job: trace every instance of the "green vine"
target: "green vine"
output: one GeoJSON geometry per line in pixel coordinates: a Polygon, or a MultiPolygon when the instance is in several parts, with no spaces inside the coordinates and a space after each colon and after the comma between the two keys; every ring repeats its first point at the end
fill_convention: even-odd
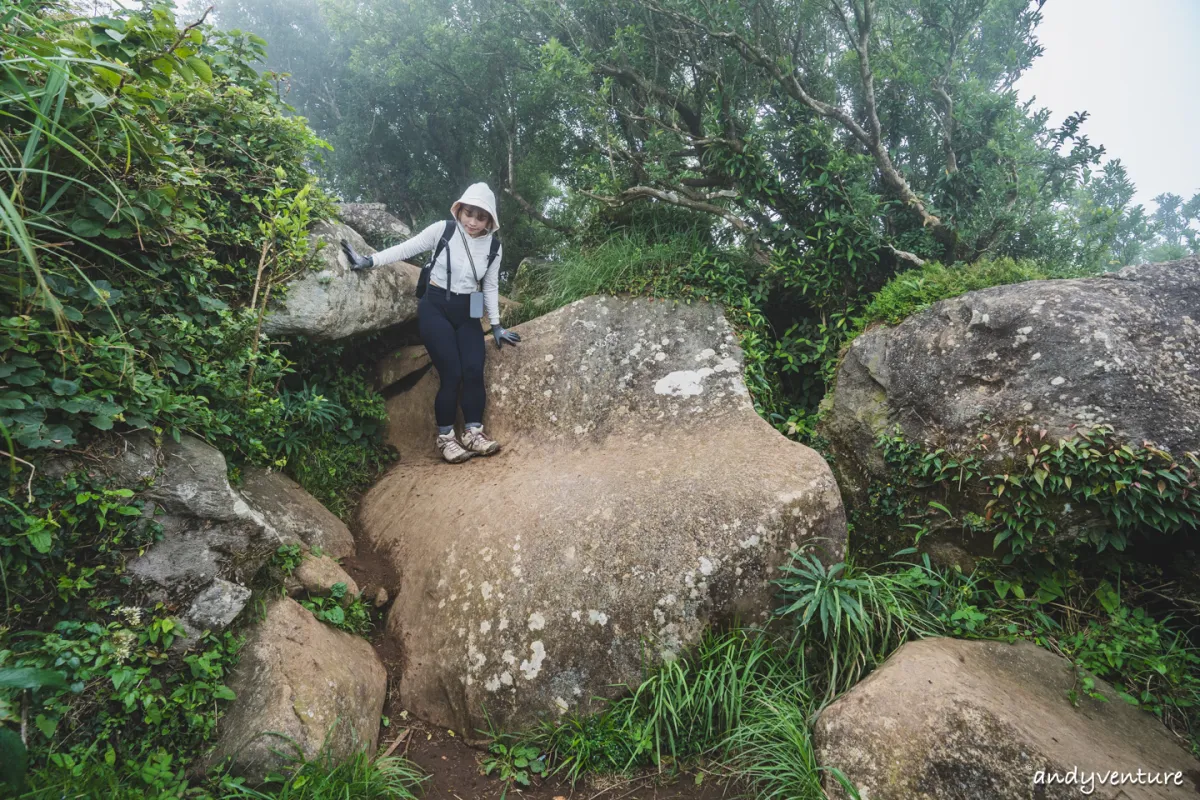
{"type": "Polygon", "coordinates": [[[954,454],[942,448],[930,451],[898,432],[880,436],[878,444],[898,486],[908,484],[908,491],[876,486],[870,495],[873,508],[886,514],[917,520],[906,524],[916,528],[918,538],[932,530],[958,526],[966,533],[985,533],[991,536],[993,549],[1007,548],[1006,563],[1023,554],[1046,553],[1059,548],[1065,538],[1090,545],[1098,552],[1125,549],[1133,535],[1139,532],[1169,534],[1200,525],[1200,494],[1197,490],[1200,457],[1190,452],[1177,457],[1149,444],[1140,447],[1118,442],[1111,428],[1102,426],[1053,443],[1048,441],[1045,429],[1021,428],[1010,438],[983,433],[969,452],[954,454]],[[1011,445],[998,470],[993,452],[1011,445]]]}

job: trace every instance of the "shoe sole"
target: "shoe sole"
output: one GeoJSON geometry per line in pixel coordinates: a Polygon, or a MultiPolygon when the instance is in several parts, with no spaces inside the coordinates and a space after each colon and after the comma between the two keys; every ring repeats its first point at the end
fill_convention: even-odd
{"type": "Polygon", "coordinates": [[[463,456],[456,459],[452,459],[446,458],[443,454],[442,458],[445,463],[456,464],[464,463],[472,458],[477,454],[468,450],[467,450],[463,456]]]}

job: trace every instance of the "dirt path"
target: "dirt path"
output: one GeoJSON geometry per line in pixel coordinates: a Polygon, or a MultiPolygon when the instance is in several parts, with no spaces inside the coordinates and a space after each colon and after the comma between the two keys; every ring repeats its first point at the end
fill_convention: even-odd
{"type": "MultiPolygon", "coordinates": [[[[697,785],[697,771],[690,772],[674,779],[651,772],[604,781],[582,781],[574,787],[560,780],[540,781],[528,788],[513,786],[508,788],[494,777],[483,776],[480,765],[482,752],[468,745],[459,737],[415,719],[402,707],[394,678],[403,668],[403,652],[378,632],[371,640],[389,675],[388,698],[384,713],[391,725],[381,728],[379,742],[386,747],[403,734],[405,740],[393,751],[408,758],[430,777],[424,784],[423,797],[429,800],[499,800],[503,797],[527,800],[715,800],[738,797],[741,793],[715,773],[700,773],[701,784],[697,785]]],[[[371,598],[376,588],[382,586],[393,596],[398,582],[386,559],[361,550],[342,565],[371,598]]],[[[355,523],[351,527],[357,541],[363,541],[355,523]]],[[[386,605],[378,615],[381,624],[387,609],[386,605]]]]}

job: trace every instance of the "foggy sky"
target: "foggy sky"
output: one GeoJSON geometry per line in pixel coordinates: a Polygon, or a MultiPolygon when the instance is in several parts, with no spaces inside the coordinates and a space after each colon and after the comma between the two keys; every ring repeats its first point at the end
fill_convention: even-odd
{"type": "Polygon", "coordinates": [[[1135,200],[1153,211],[1152,197],[1169,191],[1189,199],[1200,187],[1200,0],[1047,0],[1042,10],[1044,19],[1036,34],[1046,52],[1016,86],[1022,99],[1037,96],[1036,106],[1051,108],[1055,125],[1072,112],[1086,109],[1091,115],[1082,129],[1094,144],[1104,144],[1107,158],[1120,158],[1138,189],[1135,200]]]}

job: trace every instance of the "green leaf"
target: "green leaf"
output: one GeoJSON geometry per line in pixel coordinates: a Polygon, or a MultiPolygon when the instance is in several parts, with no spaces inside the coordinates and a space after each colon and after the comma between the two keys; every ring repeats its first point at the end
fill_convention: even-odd
{"type": "Polygon", "coordinates": [[[88,218],[78,217],[71,222],[70,227],[72,232],[81,237],[90,238],[99,236],[104,227],[102,223],[88,218]]]}
{"type": "Polygon", "coordinates": [[[51,383],[51,388],[54,393],[60,396],[71,396],[76,394],[79,390],[79,386],[77,382],[56,378],[51,383]]]}
{"type": "Polygon", "coordinates": [[[63,675],[57,671],[29,668],[0,668],[0,689],[18,690],[29,689],[37,689],[45,687],[54,688],[65,688],[67,684],[63,675]]]}
{"type": "Polygon", "coordinates": [[[51,532],[45,528],[38,528],[27,533],[27,537],[32,545],[39,553],[44,554],[49,553],[52,548],[53,540],[51,532]]]}
{"type": "Polygon", "coordinates": [[[213,76],[210,66],[197,56],[187,57],[187,63],[192,70],[200,79],[203,83],[211,83],[213,76]]]}
{"type": "Polygon", "coordinates": [[[213,696],[218,699],[231,701],[236,699],[236,694],[225,685],[220,685],[213,691],[213,696]]]}
{"type": "Polygon", "coordinates": [[[0,728],[0,781],[15,794],[20,793],[24,785],[24,779],[27,769],[27,752],[18,733],[6,728],[0,728]]]}
{"type": "Polygon", "coordinates": [[[49,739],[53,739],[54,733],[57,727],[58,720],[50,718],[42,714],[38,714],[35,720],[35,725],[45,738],[49,739]]]}

